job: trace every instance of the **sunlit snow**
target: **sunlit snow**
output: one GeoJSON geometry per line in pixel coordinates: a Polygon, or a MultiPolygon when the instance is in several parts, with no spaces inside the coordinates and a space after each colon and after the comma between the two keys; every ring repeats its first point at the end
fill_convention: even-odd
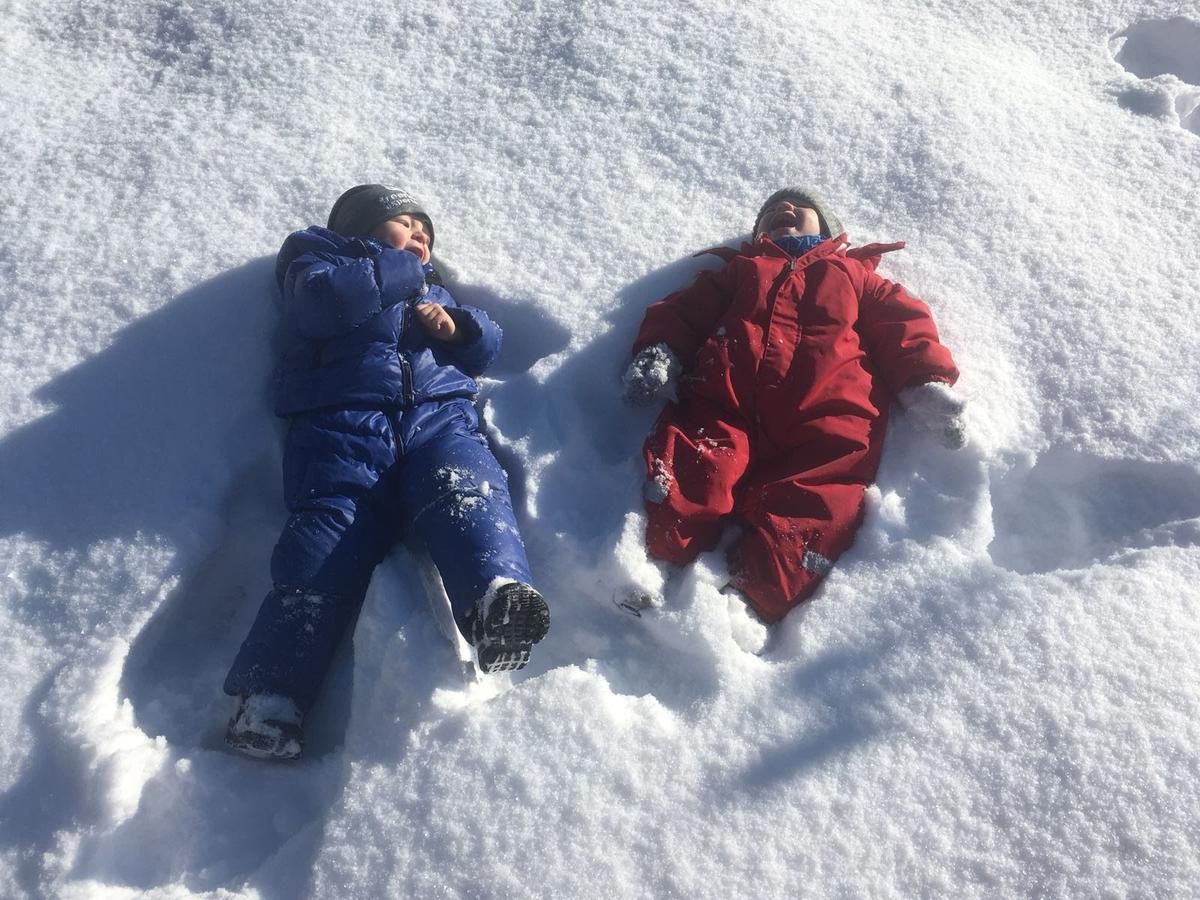
{"type": "Polygon", "coordinates": [[[1200,882],[1200,239],[1200,6],[1164,0],[843,3],[448,0],[435,4],[186,4],[166,0],[12,0],[0,35],[0,745],[0,896],[82,898],[1191,896],[1200,882]],[[497,455],[507,468],[537,582],[552,605],[553,627],[526,670],[469,686],[426,601],[418,566],[403,547],[380,568],[294,765],[261,763],[225,751],[222,678],[269,582],[267,560],[285,516],[279,487],[279,424],[269,415],[274,255],[287,232],[319,222],[346,186],[376,180],[407,187],[429,206],[452,291],[502,324],[506,345],[479,398],[497,455]],[[656,412],[622,405],[620,377],[642,310],[708,264],[693,253],[744,239],[764,197],[797,182],[819,187],[856,242],[907,240],[882,268],[928,302],[962,370],[972,443],[950,452],[896,415],[864,528],[814,600],[762,635],[728,600],[720,552],[662,583],[640,550],[640,444],[656,412]],[[633,618],[612,602],[629,582],[663,590],[664,605],[633,618]]]}

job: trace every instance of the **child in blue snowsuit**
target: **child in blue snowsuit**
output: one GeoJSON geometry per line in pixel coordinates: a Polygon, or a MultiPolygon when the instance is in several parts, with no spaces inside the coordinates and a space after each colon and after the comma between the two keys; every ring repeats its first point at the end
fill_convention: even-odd
{"type": "Polygon", "coordinates": [[[312,705],[343,633],[357,613],[373,571],[406,528],[421,538],[442,578],[461,631],[474,646],[481,670],[491,672],[521,668],[550,625],[547,604],[534,588],[503,472],[481,433],[475,403],[476,381],[500,352],[501,330],[480,310],[456,304],[429,262],[435,235],[431,218],[411,194],[373,183],[349,189],[335,202],[326,228],[314,226],[287,237],[276,264],[286,338],[274,385],[275,413],[290,420],[283,458],[284,496],[291,514],[271,558],[272,588],[223,685],[239,701],[225,738],[235,748],[256,756],[291,758],[301,753],[303,716],[312,705]]]}

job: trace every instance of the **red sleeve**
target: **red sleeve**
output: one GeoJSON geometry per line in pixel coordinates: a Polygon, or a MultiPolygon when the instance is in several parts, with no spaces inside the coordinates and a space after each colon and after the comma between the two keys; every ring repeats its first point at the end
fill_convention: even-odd
{"type": "Polygon", "coordinates": [[[911,386],[933,381],[952,384],[957,380],[959,373],[949,350],[941,343],[929,308],[923,301],[912,295],[901,285],[868,271],[860,304],[859,329],[875,364],[894,393],[911,386]]]}
{"type": "Polygon", "coordinates": [[[703,342],[713,330],[733,299],[732,278],[726,265],[719,269],[702,271],[690,286],[650,305],[647,310],[633,347],[635,355],[642,348],[665,342],[686,367],[703,342]]]}

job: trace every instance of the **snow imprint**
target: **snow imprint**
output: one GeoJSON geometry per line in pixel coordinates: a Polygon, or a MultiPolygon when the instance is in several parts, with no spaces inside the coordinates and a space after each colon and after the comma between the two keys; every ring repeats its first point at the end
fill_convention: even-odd
{"type": "Polygon", "coordinates": [[[1124,89],[1118,96],[1118,101],[1123,107],[1140,114],[1165,117],[1177,116],[1181,126],[1200,135],[1200,24],[1182,16],[1167,19],[1142,21],[1131,26],[1113,38],[1112,45],[1115,60],[1141,81],[1124,89]]]}
{"type": "Polygon", "coordinates": [[[1200,531],[1200,473],[1188,465],[1096,458],[1069,449],[1056,449],[1045,454],[1028,470],[1010,473],[992,487],[995,537],[989,549],[994,562],[1021,573],[1048,572],[1061,569],[1082,568],[1123,551],[1151,546],[1196,544],[1200,531]]]}

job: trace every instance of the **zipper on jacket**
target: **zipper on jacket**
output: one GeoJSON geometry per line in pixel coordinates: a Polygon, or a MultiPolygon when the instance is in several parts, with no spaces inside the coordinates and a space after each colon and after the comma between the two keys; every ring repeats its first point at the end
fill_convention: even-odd
{"type": "Polygon", "coordinates": [[[406,301],[402,315],[400,332],[397,338],[396,351],[401,369],[401,384],[403,405],[403,409],[411,409],[415,404],[415,390],[411,365],[406,356],[401,346],[405,336],[412,326],[411,319],[415,314],[410,303],[406,301]]]}
{"type": "Polygon", "coordinates": [[[791,256],[783,270],[776,277],[767,297],[767,312],[766,333],[769,334],[771,325],[773,321],[776,302],[779,293],[786,282],[795,269],[796,259],[791,256]]]}
{"type": "Polygon", "coordinates": [[[397,346],[397,353],[401,368],[402,389],[404,405],[404,409],[411,409],[415,404],[415,392],[411,365],[401,349],[397,346]]]}
{"type": "Polygon", "coordinates": [[[767,313],[764,331],[764,348],[755,368],[755,380],[757,380],[767,353],[779,293],[794,271],[796,263],[796,257],[789,257],[788,262],[774,280],[766,298],[767,313]]]}

